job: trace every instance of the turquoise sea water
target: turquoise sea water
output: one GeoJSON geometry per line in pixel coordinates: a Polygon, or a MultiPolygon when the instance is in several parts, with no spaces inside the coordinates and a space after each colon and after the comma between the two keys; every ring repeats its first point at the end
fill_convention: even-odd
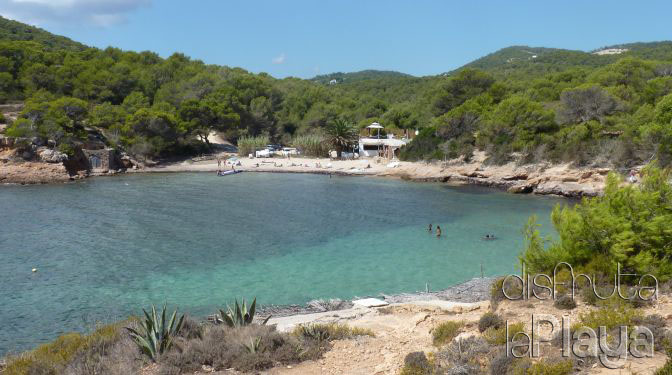
{"type": "Polygon", "coordinates": [[[88,329],[99,321],[107,322],[140,312],[141,307],[166,302],[196,316],[206,316],[236,297],[257,297],[261,304],[300,304],[316,298],[343,298],[423,290],[428,282],[434,291],[480,275],[481,263],[486,276],[515,272],[516,257],[523,244],[521,230],[529,215],[537,214],[547,233],[550,229],[548,216],[554,204],[567,202],[559,199],[515,195],[474,187],[451,187],[444,184],[415,183],[386,179],[311,175],[250,173],[224,177],[207,174],[175,174],[131,175],[111,178],[99,178],[71,184],[42,186],[0,186],[0,323],[0,354],[29,348],[65,332],[88,329]],[[441,239],[427,233],[427,224],[440,225],[444,233],[441,239]],[[482,241],[485,232],[497,235],[496,241],[482,241]]]}

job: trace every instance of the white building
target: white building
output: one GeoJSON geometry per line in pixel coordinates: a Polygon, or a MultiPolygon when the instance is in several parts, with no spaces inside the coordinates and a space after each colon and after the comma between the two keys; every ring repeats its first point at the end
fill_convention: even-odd
{"type": "Polygon", "coordinates": [[[388,137],[381,138],[379,130],[385,128],[378,123],[376,121],[367,127],[369,133],[369,137],[360,137],[358,147],[359,145],[359,157],[384,157],[389,159],[393,159],[397,158],[400,148],[406,145],[407,140],[394,138],[394,134],[388,134],[388,137]],[[371,136],[371,130],[376,129],[376,136],[371,136]]]}

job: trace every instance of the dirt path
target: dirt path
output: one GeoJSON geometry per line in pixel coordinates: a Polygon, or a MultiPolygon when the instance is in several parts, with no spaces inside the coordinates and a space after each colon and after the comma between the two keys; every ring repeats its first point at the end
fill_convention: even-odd
{"type": "Polygon", "coordinates": [[[426,301],[374,309],[358,318],[352,319],[332,319],[352,326],[371,329],[375,333],[375,337],[364,336],[353,339],[335,341],[332,349],[326,353],[323,358],[317,361],[307,361],[291,368],[275,368],[268,372],[274,375],[299,375],[341,374],[356,375],[387,374],[397,374],[403,365],[404,358],[408,353],[416,351],[433,352],[431,329],[443,321],[457,319],[467,321],[467,330],[475,330],[477,321],[489,306],[489,302],[484,302],[442,309],[441,305],[447,306],[446,301],[426,301]]]}

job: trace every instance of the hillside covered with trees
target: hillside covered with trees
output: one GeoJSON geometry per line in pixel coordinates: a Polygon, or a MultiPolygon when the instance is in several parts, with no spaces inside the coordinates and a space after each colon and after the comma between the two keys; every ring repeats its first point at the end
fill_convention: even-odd
{"type": "Polygon", "coordinates": [[[611,55],[543,48],[511,47],[489,55],[455,71],[437,76],[417,77],[399,73],[370,71],[319,76],[312,80],[294,78],[276,79],[266,74],[253,74],[240,68],[210,65],[178,53],[164,59],[155,53],[92,48],[4,18],[0,22],[0,102],[26,102],[21,115],[6,129],[6,135],[47,138],[66,153],[86,138],[87,130],[94,128],[103,133],[110,145],[140,157],[153,159],[208,151],[202,137],[215,130],[234,143],[242,137],[264,136],[277,143],[292,144],[295,138],[318,135],[338,118],[362,128],[377,120],[389,131],[420,130],[420,134],[404,151],[402,157],[409,160],[469,157],[476,148],[487,151],[491,163],[503,163],[513,158],[532,162],[544,160],[624,166],[656,158],[666,165],[672,158],[672,42],[642,43],[618,46],[629,51],[611,55]],[[327,83],[334,78],[339,84],[327,83]]]}

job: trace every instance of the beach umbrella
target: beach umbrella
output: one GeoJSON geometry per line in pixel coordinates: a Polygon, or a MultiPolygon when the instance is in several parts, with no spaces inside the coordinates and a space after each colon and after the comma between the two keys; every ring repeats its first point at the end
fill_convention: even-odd
{"type": "Polygon", "coordinates": [[[367,129],[369,129],[369,136],[370,134],[370,129],[377,129],[377,136],[379,139],[380,133],[380,129],[381,129],[385,128],[382,126],[377,122],[373,122],[371,125],[367,126],[367,129]]]}

